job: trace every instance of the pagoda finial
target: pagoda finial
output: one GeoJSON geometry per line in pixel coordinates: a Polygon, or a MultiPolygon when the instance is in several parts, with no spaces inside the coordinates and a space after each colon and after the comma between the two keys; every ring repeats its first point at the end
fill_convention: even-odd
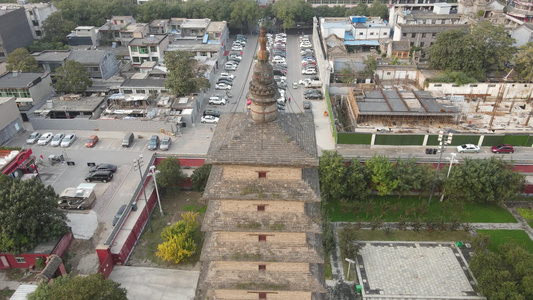
{"type": "Polygon", "coordinates": [[[266,45],[268,40],[266,36],[266,25],[263,19],[261,22],[260,29],[260,33],[259,40],[260,48],[257,54],[258,60],[261,63],[267,63],[269,59],[269,52],[267,49],[266,45]]]}

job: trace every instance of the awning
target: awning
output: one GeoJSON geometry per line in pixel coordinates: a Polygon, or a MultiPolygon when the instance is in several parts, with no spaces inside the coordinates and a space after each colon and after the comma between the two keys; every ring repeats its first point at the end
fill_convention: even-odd
{"type": "Polygon", "coordinates": [[[228,56],[230,52],[231,51],[224,51],[223,56],[228,56]]]}
{"type": "Polygon", "coordinates": [[[346,41],[345,40],[344,45],[351,46],[379,46],[379,41],[375,40],[355,40],[351,41],[346,41]]]}
{"type": "Polygon", "coordinates": [[[206,33],[203,38],[203,44],[206,44],[208,41],[208,37],[210,36],[206,33]]]}

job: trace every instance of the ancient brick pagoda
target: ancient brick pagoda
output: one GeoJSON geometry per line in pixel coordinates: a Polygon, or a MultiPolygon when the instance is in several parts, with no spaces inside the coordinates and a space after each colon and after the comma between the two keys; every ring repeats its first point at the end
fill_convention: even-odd
{"type": "Polygon", "coordinates": [[[278,92],[266,47],[267,38],[263,27],[259,39],[258,63],[254,67],[250,90],[247,98],[251,99],[251,114],[239,113],[222,116],[212,139],[206,162],[212,165],[212,170],[203,196],[208,205],[202,229],[206,234],[201,256],[202,268],[196,292],[196,299],[325,299],[324,261],[321,234],[320,193],[318,175],[318,160],[313,118],[308,114],[278,113],[277,104],[278,92]]]}

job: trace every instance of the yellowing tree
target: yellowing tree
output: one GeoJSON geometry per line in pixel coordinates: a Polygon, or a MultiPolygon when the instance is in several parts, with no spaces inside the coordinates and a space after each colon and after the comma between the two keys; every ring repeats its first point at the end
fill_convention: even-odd
{"type": "Polygon", "coordinates": [[[165,228],[162,232],[161,235],[165,241],[162,244],[158,245],[158,250],[155,255],[164,260],[178,263],[185,260],[194,254],[196,250],[196,244],[194,240],[195,232],[199,225],[195,219],[199,214],[190,212],[182,215],[182,220],[173,225],[165,228]]]}

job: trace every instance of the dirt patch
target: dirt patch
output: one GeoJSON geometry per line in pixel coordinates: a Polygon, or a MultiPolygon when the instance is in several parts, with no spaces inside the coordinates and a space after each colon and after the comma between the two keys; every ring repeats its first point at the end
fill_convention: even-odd
{"type": "Polygon", "coordinates": [[[156,207],[152,216],[152,220],[153,234],[147,225],[127,264],[133,266],[154,267],[187,270],[200,270],[200,265],[199,258],[203,243],[203,235],[198,228],[197,235],[197,249],[195,254],[186,261],[178,264],[161,260],[155,254],[158,245],[163,242],[161,235],[163,228],[173,224],[181,219],[181,215],[188,212],[198,212],[199,214],[196,219],[200,224],[200,228],[202,223],[206,207],[201,198],[202,193],[189,191],[168,191],[162,196],[161,200],[164,216],[160,216],[159,207],[156,207]]]}
{"type": "Polygon", "coordinates": [[[73,240],[63,259],[67,272],[72,272],[73,276],[79,274],[86,275],[96,273],[99,267],[99,263],[96,251],[97,241],[100,240],[100,236],[105,230],[105,223],[100,222],[92,238],[88,240],[76,239],[73,240]]]}

